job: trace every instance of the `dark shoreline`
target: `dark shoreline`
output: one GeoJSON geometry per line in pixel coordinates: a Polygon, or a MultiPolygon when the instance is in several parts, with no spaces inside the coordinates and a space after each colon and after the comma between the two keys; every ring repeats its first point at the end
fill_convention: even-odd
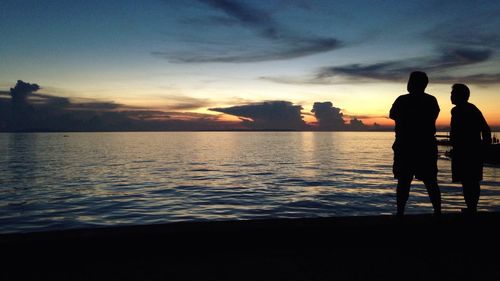
{"type": "Polygon", "coordinates": [[[5,268],[0,275],[1,280],[39,279],[43,277],[60,280],[240,280],[371,280],[378,278],[397,280],[458,280],[462,279],[479,280],[500,280],[500,229],[500,213],[481,213],[474,216],[467,216],[460,214],[446,214],[440,217],[429,215],[411,215],[400,218],[392,216],[346,217],[236,221],[186,222],[153,225],[127,226],[0,235],[0,245],[4,257],[8,257],[5,268]]]}

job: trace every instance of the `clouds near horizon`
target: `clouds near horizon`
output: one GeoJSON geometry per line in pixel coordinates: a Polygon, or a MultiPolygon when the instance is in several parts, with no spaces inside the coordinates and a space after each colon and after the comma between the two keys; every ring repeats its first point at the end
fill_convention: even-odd
{"type": "MultiPolygon", "coordinates": [[[[0,91],[0,131],[14,132],[25,131],[137,131],[216,130],[328,130],[326,131],[369,129],[355,116],[344,116],[340,108],[334,107],[331,102],[316,102],[311,110],[318,122],[309,124],[303,120],[303,115],[312,115],[302,111],[303,107],[288,101],[281,100],[260,102],[224,107],[209,108],[210,111],[231,115],[238,117],[240,122],[226,121],[218,115],[181,111],[164,111],[133,107],[109,101],[88,100],[82,101],[75,101],[69,98],[42,93],[38,93],[39,86],[19,80],[14,88],[7,92],[0,91]],[[352,118],[349,124],[344,121],[344,117],[352,118]]],[[[179,98],[180,103],[176,106],[171,103],[170,108],[186,109],[191,107],[198,108],[207,101],[197,101],[193,99],[179,98]],[[184,103],[190,100],[194,105],[184,103]]]]}
{"type": "MultiPolygon", "coordinates": [[[[238,128],[238,123],[219,120],[219,116],[215,115],[178,111],[174,112],[151,110],[129,106],[113,102],[87,100],[86,102],[75,102],[68,98],[45,94],[35,93],[40,87],[36,84],[27,83],[19,80],[14,88],[7,92],[0,92],[0,131],[9,131],[13,132],[20,131],[150,131],[189,130],[221,130],[238,128]]],[[[194,106],[180,103],[178,108],[190,108],[194,106]]]]}
{"type": "Polygon", "coordinates": [[[302,106],[293,104],[287,101],[268,101],[266,102],[257,103],[221,108],[210,108],[211,111],[219,112],[236,116],[242,120],[244,126],[250,129],[259,130],[303,130],[307,128],[301,114],[302,106]]]}
{"type": "Polygon", "coordinates": [[[325,130],[340,130],[345,129],[345,122],[343,119],[343,114],[340,108],[334,107],[331,102],[315,102],[311,111],[317,119],[318,123],[320,129],[325,130]]]}
{"type": "Polygon", "coordinates": [[[10,90],[10,94],[12,98],[12,102],[15,103],[25,103],[27,98],[30,94],[39,90],[40,86],[36,84],[25,83],[24,81],[20,80],[19,79],[13,89],[12,87],[10,90]]]}
{"type": "Polygon", "coordinates": [[[305,123],[302,116],[309,113],[301,111],[304,109],[299,105],[294,105],[290,101],[269,101],[222,108],[211,108],[210,110],[236,116],[240,118],[246,128],[254,130],[312,130],[331,131],[362,130],[379,129],[382,127],[368,127],[360,120],[352,116],[349,123],[346,123],[341,109],[333,106],[332,102],[315,102],[311,111],[316,119],[315,123],[305,123]]]}

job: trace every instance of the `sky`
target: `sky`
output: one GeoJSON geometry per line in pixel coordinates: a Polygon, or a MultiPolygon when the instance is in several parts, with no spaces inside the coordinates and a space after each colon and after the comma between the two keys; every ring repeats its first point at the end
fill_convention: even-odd
{"type": "Polygon", "coordinates": [[[79,130],[288,129],[306,130],[311,129],[339,130],[383,128],[394,124],[387,116],[391,105],[398,96],[406,93],[406,82],[411,71],[418,70],[427,72],[430,81],[427,92],[437,97],[441,110],[437,123],[440,127],[449,126],[451,105],[449,97],[452,83],[465,83],[471,88],[471,102],[478,106],[492,127],[500,127],[500,30],[500,1],[294,1],[186,0],[58,1],[2,0],[0,4],[0,130],[11,130],[13,125],[28,130],[79,130]],[[26,106],[17,105],[18,116],[12,113],[13,93],[20,90],[26,106]],[[32,121],[14,122],[21,115],[32,121]]]}

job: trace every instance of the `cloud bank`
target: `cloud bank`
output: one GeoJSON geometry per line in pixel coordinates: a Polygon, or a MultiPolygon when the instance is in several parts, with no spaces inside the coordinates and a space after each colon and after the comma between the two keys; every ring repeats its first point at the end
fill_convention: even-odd
{"type": "Polygon", "coordinates": [[[249,104],[224,108],[211,108],[210,110],[240,117],[245,127],[256,130],[303,130],[307,128],[301,114],[302,106],[298,105],[294,105],[290,102],[284,101],[270,101],[266,102],[249,104]]]}
{"type": "MultiPolygon", "coordinates": [[[[112,102],[91,101],[83,102],[75,102],[67,98],[44,94],[36,93],[40,87],[36,84],[27,83],[20,80],[9,92],[0,92],[0,131],[18,132],[29,131],[157,131],[188,130],[218,130],[237,129],[242,127],[238,123],[219,120],[219,116],[195,113],[174,111],[168,112],[135,108],[112,102]]],[[[180,103],[178,109],[189,108],[195,106],[180,103]]]]}
{"type": "Polygon", "coordinates": [[[310,124],[305,123],[303,119],[302,106],[286,101],[267,101],[265,102],[248,104],[223,108],[211,108],[210,110],[236,116],[240,118],[246,128],[253,130],[302,130],[339,131],[360,130],[387,129],[380,126],[374,127],[367,126],[360,120],[353,116],[348,124],[345,122],[343,113],[340,108],[334,107],[331,102],[315,102],[311,111],[318,122],[310,124]]]}
{"type": "MultiPolygon", "coordinates": [[[[333,131],[338,130],[368,130],[374,127],[365,126],[356,116],[345,116],[340,108],[334,107],[331,102],[316,102],[311,110],[318,122],[308,124],[303,119],[303,115],[310,113],[302,113],[303,107],[288,101],[269,101],[226,107],[211,108],[208,110],[239,117],[240,121],[224,121],[222,114],[216,115],[179,111],[163,111],[132,107],[117,103],[93,100],[75,101],[68,98],[45,94],[36,92],[41,88],[36,84],[31,84],[20,80],[9,92],[0,92],[0,131],[5,132],[102,131],[165,131],[261,130],[292,130],[296,131],[311,130],[333,131]],[[350,122],[346,123],[345,118],[351,118],[350,122]]],[[[172,104],[169,108],[187,109],[196,108],[207,102],[203,100],[197,101],[192,98],[177,97],[174,101],[181,101],[178,105],[172,104]]]]}

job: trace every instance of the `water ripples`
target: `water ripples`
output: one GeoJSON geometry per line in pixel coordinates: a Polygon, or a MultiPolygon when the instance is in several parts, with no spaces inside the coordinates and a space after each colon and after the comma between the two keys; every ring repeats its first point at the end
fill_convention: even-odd
{"type": "MultiPolygon", "coordinates": [[[[392,176],[392,133],[290,133],[286,132],[252,133],[233,133],[229,132],[197,133],[94,133],[54,134],[0,134],[0,233],[97,226],[159,223],[192,220],[210,220],[313,217],[387,214],[394,212],[395,198],[395,181],[392,176]]],[[[450,161],[439,159],[439,180],[443,195],[444,211],[457,211],[464,205],[460,186],[450,183],[450,161]]],[[[499,211],[500,194],[499,169],[495,167],[485,167],[485,179],[482,186],[481,210],[499,211]]],[[[407,211],[411,213],[433,212],[422,182],[414,182],[407,211]]]]}

